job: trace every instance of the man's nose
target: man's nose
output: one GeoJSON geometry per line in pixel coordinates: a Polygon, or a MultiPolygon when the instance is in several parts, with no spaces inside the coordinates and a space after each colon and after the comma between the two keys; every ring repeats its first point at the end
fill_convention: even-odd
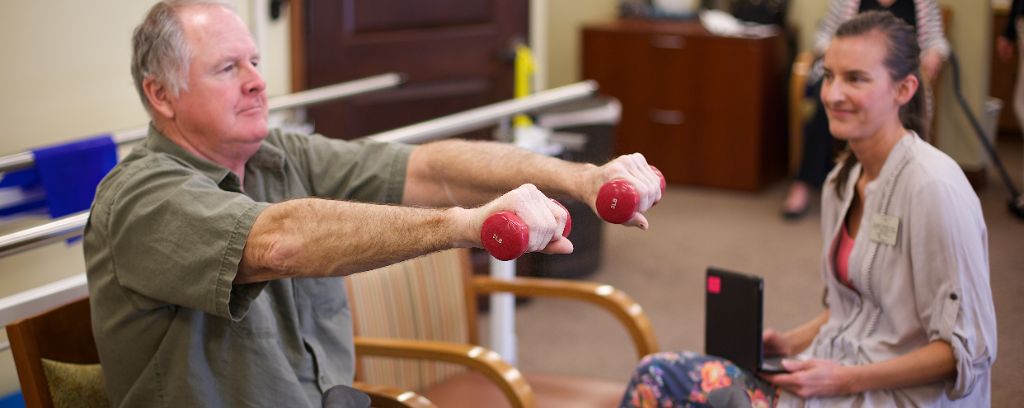
{"type": "Polygon", "coordinates": [[[243,83],[243,91],[248,94],[259,93],[265,90],[266,84],[258,68],[250,65],[246,70],[246,77],[243,83]]]}

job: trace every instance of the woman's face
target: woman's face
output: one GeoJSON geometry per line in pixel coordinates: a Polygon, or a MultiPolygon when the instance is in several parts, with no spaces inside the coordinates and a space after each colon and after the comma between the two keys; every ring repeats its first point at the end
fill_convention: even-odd
{"type": "Polygon", "coordinates": [[[893,81],[884,61],[888,51],[885,36],[876,30],[861,35],[835,38],[825,53],[824,60],[825,73],[821,92],[821,96],[829,121],[829,129],[835,138],[849,141],[869,138],[878,133],[884,126],[899,125],[899,107],[910,100],[916,87],[916,81],[910,76],[913,86],[907,83],[908,79],[898,82],[893,81]]]}

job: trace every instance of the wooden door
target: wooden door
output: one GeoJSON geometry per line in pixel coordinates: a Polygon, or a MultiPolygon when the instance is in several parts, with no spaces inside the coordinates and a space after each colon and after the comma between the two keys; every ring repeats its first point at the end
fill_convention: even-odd
{"type": "Polygon", "coordinates": [[[511,47],[517,41],[526,42],[528,31],[528,2],[521,0],[436,0],[425,2],[390,0],[292,0],[293,87],[297,90],[312,88],[387,72],[399,72],[407,75],[407,84],[398,89],[378,92],[310,108],[309,113],[318,133],[335,138],[352,139],[507,99],[513,96],[513,70],[511,47]]]}

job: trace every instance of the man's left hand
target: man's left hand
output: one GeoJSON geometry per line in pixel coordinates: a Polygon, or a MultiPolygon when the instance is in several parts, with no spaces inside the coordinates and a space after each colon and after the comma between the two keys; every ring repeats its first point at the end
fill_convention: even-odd
{"type": "Polygon", "coordinates": [[[588,204],[596,211],[596,201],[599,190],[603,184],[619,178],[632,184],[638,195],[639,201],[635,214],[623,225],[635,226],[646,230],[649,226],[648,220],[643,214],[661,199],[661,178],[650,166],[643,155],[639,153],[635,153],[627,155],[620,156],[597,168],[589,176],[590,182],[585,184],[588,188],[586,195],[588,204]]]}

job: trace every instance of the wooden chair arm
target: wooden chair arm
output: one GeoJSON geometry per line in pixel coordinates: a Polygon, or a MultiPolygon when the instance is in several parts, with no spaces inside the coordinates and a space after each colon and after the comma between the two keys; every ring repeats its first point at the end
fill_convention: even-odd
{"type": "Polygon", "coordinates": [[[808,75],[813,64],[815,58],[813,53],[805,51],[798,54],[792,65],[789,92],[789,125],[790,137],[789,141],[790,167],[790,173],[795,174],[799,165],[802,153],[803,141],[803,125],[806,120],[807,109],[805,107],[805,91],[807,84],[808,75]]]}
{"type": "Polygon", "coordinates": [[[496,352],[480,346],[418,340],[373,338],[360,336],[355,336],[354,341],[356,354],[363,356],[374,356],[398,358],[425,359],[440,361],[462,365],[477,371],[495,383],[506,396],[514,408],[534,408],[536,404],[532,389],[517,369],[506,362],[496,352]]]}
{"type": "Polygon", "coordinates": [[[474,290],[478,293],[485,294],[505,292],[521,296],[536,297],[541,296],[580,300],[599,306],[610,313],[624,325],[633,341],[639,359],[647,355],[659,351],[651,323],[640,305],[625,293],[609,285],[599,283],[543,278],[518,278],[511,280],[498,280],[485,276],[473,276],[474,290]]]}
{"type": "Polygon", "coordinates": [[[403,390],[394,387],[376,384],[371,384],[360,382],[354,382],[352,387],[369,395],[371,400],[371,406],[375,408],[438,408],[433,403],[421,395],[411,391],[403,390]]]}

